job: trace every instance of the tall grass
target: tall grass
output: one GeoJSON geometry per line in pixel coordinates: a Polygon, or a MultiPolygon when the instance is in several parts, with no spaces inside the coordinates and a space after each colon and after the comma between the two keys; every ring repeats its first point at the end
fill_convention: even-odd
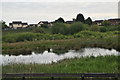
{"type": "Polygon", "coordinates": [[[29,33],[25,33],[15,34],[13,35],[11,34],[7,36],[3,36],[3,42],[4,40],[2,47],[2,53],[5,54],[17,54],[15,55],[22,54],[29,54],[33,51],[38,52],[44,52],[42,51],[46,50],[50,48],[53,48],[57,53],[69,50],[69,49],[73,49],[77,50],[81,48],[90,47],[99,47],[103,48],[112,49],[112,48],[117,50],[120,51],[119,47],[120,45],[119,41],[120,41],[118,37],[119,32],[118,31],[102,33],[98,32],[84,31],[81,32],[73,35],[71,35],[67,36],[59,34],[49,35],[51,34],[41,34],[35,33],[37,34],[29,33]],[[7,39],[12,40],[13,38],[13,40],[17,40],[18,42],[15,41],[14,43],[9,43],[6,41],[7,39]],[[33,40],[35,39],[37,38],[37,40],[33,40]],[[15,36],[15,35],[19,35],[17,36],[15,36]],[[11,36],[12,36],[13,36],[12,38],[11,36]],[[13,37],[14,37],[16,37],[14,38],[13,37]]]}
{"type": "Polygon", "coordinates": [[[90,57],[82,58],[68,59],[61,61],[57,62],[59,63],[45,64],[12,64],[4,66],[3,67],[3,73],[120,73],[119,67],[120,67],[118,64],[120,63],[118,63],[120,59],[119,56],[100,56],[98,57],[90,57]]]}

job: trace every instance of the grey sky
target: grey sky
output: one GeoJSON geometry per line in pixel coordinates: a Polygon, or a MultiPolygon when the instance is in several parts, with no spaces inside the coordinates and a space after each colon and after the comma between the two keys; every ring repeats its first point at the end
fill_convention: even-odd
{"type": "Polygon", "coordinates": [[[94,20],[96,19],[100,19],[117,18],[118,16],[118,3],[116,2],[2,2],[2,19],[8,23],[13,21],[14,20],[21,20],[25,22],[32,23],[38,23],[40,21],[53,21],[58,18],[61,17],[62,17],[66,20],[72,20],[72,18],[76,18],[76,16],[79,12],[80,13],[84,14],[85,18],[90,17],[94,20]]]}

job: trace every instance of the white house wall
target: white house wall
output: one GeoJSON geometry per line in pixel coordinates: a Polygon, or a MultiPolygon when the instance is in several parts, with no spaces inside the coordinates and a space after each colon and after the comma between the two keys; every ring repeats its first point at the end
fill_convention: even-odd
{"type": "Polygon", "coordinates": [[[23,25],[22,27],[24,28],[28,26],[29,25],[23,25]]]}
{"type": "Polygon", "coordinates": [[[17,28],[22,27],[22,24],[13,24],[13,28],[17,28]]]}

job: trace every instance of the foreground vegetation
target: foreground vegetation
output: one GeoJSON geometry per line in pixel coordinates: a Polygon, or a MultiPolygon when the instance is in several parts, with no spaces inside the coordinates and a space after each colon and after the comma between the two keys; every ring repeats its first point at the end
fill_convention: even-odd
{"type": "Polygon", "coordinates": [[[120,57],[118,56],[103,56],[95,57],[91,56],[91,57],[82,58],[68,59],[61,61],[57,62],[59,63],[45,64],[12,64],[4,66],[3,67],[2,69],[3,73],[97,73],[95,72],[100,73],[120,73],[120,63],[119,65],[120,57]]]}

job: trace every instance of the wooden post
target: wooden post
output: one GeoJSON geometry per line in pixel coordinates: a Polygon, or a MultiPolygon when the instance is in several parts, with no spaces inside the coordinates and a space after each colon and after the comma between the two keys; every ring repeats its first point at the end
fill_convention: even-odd
{"type": "Polygon", "coordinates": [[[22,77],[22,80],[25,80],[25,77],[22,77]]]}
{"type": "Polygon", "coordinates": [[[54,77],[51,77],[51,80],[54,80],[54,77]]]}
{"type": "Polygon", "coordinates": [[[81,78],[81,80],[85,80],[84,77],[84,73],[81,78]]]}
{"type": "Polygon", "coordinates": [[[115,80],[118,80],[117,76],[116,78],[115,76],[115,80]]]}

